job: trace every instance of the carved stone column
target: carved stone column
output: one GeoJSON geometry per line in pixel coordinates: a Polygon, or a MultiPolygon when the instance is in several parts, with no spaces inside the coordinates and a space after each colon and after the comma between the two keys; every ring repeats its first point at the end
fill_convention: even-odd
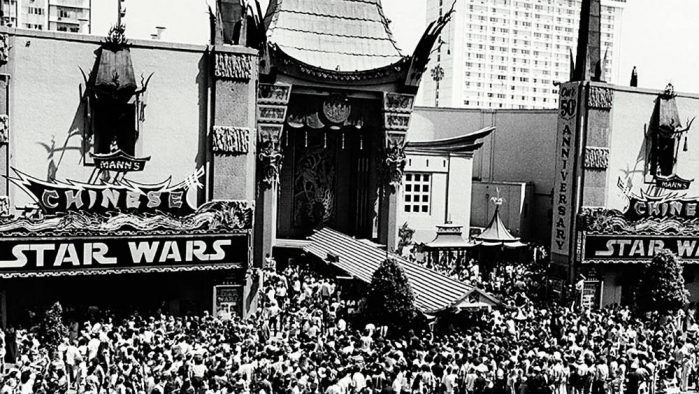
{"type": "MultiPolygon", "coordinates": [[[[207,179],[209,187],[205,200],[242,200],[252,202],[256,197],[256,132],[256,102],[259,64],[256,50],[236,46],[216,45],[209,60],[213,70],[211,93],[212,94],[209,129],[204,137],[207,149],[206,159],[209,164],[210,177],[207,179]]],[[[244,279],[243,317],[257,309],[257,288],[250,280],[244,279]]],[[[252,228],[248,228],[248,271],[259,264],[252,250],[254,233],[252,228]]],[[[237,278],[242,277],[242,273],[233,271],[229,273],[237,278]]],[[[222,272],[220,277],[225,277],[228,273],[222,272]]]]}
{"type": "Polygon", "coordinates": [[[399,188],[402,183],[403,172],[406,162],[404,149],[406,141],[405,140],[410,122],[411,115],[414,103],[414,95],[384,92],[383,101],[384,120],[385,138],[384,155],[388,185],[393,193],[399,188]]]}
{"type": "Polygon", "coordinates": [[[380,241],[386,244],[389,250],[394,250],[397,242],[398,226],[396,219],[399,206],[400,190],[402,183],[403,174],[406,163],[405,147],[407,133],[414,104],[415,95],[384,92],[383,100],[384,128],[385,133],[384,138],[383,156],[384,172],[384,182],[382,193],[381,216],[379,236],[380,241]]]}
{"type": "Polygon", "coordinates": [[[260,84],[258,89],[257,110],[258,134],[258,157],[261,168],[262,182],[264,187],[271,188],[279,183],[279,174],[282,158],[280,143],[290,95],[291,86],[278,84],[260,84]]]}
{"type": "MultiPolygon", "coordinates": [[[[3,175],[4,181],[0,183],[0,217],[9,216],[11,212],[10,205],[10,197],[9,182],[6,178],[9,176],[10,160],[9,146],[10,142],[10,130],[11,124],[8,103],[10,84],[9,85],[10,78],[8,74],[4,74],[0,76],[0,174],[3,175]]],[[[10,38],[8,34],[0,34],[0,72],[7,73],[8,69],[7,63],[11,60],[9,51],[10,45],[10,38]]]]}
{"type": "Polygon", "coordinates": [[[258,193],[257,197],[255,249],[256,261],[262,262],[267,253],[271,253],[276,238],[278,187],[283,155],[281,148],[281,141],[291,89],[291,85],[273,84],[259,84],[257,100],[257,113],[258,149],[257,153],[258,165],[258,193]]]}

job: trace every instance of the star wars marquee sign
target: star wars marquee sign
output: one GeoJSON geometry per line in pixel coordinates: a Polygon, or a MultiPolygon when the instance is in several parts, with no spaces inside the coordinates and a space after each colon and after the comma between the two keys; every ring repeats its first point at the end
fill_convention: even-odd
{"type": "Polygon", "coordinates": [[[140,271],[159,271],[168,270],[175,271],[187,265],[190,270],[222,264],[232,267],[245,267],[247,262],[248,238],[246,234],[201,234],[199,235],[180,235],[110,237],[101,237],[97,236],[54,239],[4,238],[0,239],[0,277],[13,277],[20,271],[28,276],[40,276],[55,275],[78,269],[84,273],[91,273],[106,269],[132,269],[140,271]]]}
{"type": "Polygon", "coordinates": [[[584,263],[614,262],[643,263],[652,259],[660,250],[667,249],[674,253],[685,262],[699,263],[699,237],[677,235],[673,236],[649,235],[617,235],[589,234],[584,237],[584,263]]]}
{"type": "Polygon", "coordinates": [[[202,187],[198,180],[205,172],[200,169],[184,181],[172,186],[169,179],[159,184],[142,184],[122,179],[115,183],[87,184],[73,181],[61,182],[46,182],[15,170],[16,176],[8,179],[32,197],[42,214],[37,217],[20,217],[0,218],[0,278],[100,274],[123,272],[164,272],[246,268],[250,263],[250,237],[255,206],[246,200],[211,200],[195,208],[187,199],[188,191],[202,187]]]}
{"type": "Polygon", "coordinates": [[[8,179],[26,192],[46,215],[54,215],[69,212],[87,211],[93,213],[104,213],[116,211],[146,213],[169,213],[180,216],[192,213],[196,209],[188,202],[187,193],[189,189],[201,187],[199,180],[205,171],[201,168],[183,182],[175,185],[170,185],[170,179],[158,184],[141,184],[123,179],[119,183],[109,184],[88,184],[72,181],[55,183],[43,181],[25,174],[15,169],[17,177],[8,179]]]}

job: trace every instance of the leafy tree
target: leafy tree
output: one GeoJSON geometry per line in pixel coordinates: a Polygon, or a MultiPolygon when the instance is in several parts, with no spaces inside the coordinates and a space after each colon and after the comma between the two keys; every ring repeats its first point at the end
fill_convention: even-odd
{"type": "Polygon", "coordinates": [[[46,311],[44,318],[40,325],[40,331],[43,341],[47,346],[50,352],[52,353],[56,351],[63,338],[68,335],[68,330],[63,321],[63,309],[59,302],[54,303],[50,309],[46,311]]]}
{"type": "Polygon", "coordinates": [[[689,302],[689,294],[684,285],[685,281],[682,275],[683,268],[675,255],[670,251],[665,249],[656,254],[652,261],[644,266],[643,274],[639,282],[636,297],[636,303],[639,311],[644,312],[656,311],[663,312],[674,312],[686,306],[689,302]]]}
{"type": "Polygon", "coordinates": [[[390,332],[398,334],[404,332],[411,322],[415,314],[415,296],[408,279],[398,261],[387,257],[373,274],[369,289],[367,303],[367,315],[372,322],[387,326],[391,329],[390,332]]]}

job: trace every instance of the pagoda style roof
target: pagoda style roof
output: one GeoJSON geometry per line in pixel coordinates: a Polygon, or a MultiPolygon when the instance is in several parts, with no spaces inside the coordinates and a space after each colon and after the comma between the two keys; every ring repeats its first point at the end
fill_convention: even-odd
{"type": "Polygon", "coordinates": [[[405,149],[412,150],[418,150],[422,152],[430,151],[431,152],[473,152],[483,145],[481,139],[486,137],[495,130],[495,127],[487,127],[476,131],[458,136],[440,139],[421,141],[408,141],[405,149]]]}
{"type": "Polygon", "coordinates": [[[391,65],[405,59],[393,38],[381,5],[380,0],[271,0],[265,18],[267,41],[289,56],[305,64],[325,70],[348,72],[372,70],[391,65]]]}
{"type": "Polygon", "coordinates": [[[469,248],[477,246],[475,243],[470,243],[463,239],[462,234],[462,227],[464,226],[449,223],[437,226],[437,235],[432,242],[425,244],[425,247],[429,249],[460,249],[469,248]]]}
{"type": "Polygon", "coordinates": [[[433,48],[441,32],[453,15],[453,8],[428,25],[411,55],[404,55],[396,44],[389,27],[389,23],[383,12],[381,0],[271,0],[263,22],[255,26],[255,37],[261,44],[260,74],[275,80],[277,73],[310,82],[341,86],[356,85],[371,86],[391,84],[404,93],[416,93],[433,48]]]}
{"type": "Polygon", "coordinates": [[[491,221],[481,234],[476,237],[477,240],[482,242],[481,245],[486,246],[492,246],[521,247],[527,245],[520,242],[518,237],[514,237],[505,226],[500,218],[498,205],[491,221]]]}

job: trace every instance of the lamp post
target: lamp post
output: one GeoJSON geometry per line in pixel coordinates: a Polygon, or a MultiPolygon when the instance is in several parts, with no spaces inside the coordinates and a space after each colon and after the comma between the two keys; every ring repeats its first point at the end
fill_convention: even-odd
{"type": "Polygon", "coordinates": [[[435,96],[435,107],[439,107],[439,84],[440,80],[442,80],[444,76],[444,69],[440,66],[442,65],[437,64],[431,71],[431,75],[433,79],[436,83],[435,96]]]}

